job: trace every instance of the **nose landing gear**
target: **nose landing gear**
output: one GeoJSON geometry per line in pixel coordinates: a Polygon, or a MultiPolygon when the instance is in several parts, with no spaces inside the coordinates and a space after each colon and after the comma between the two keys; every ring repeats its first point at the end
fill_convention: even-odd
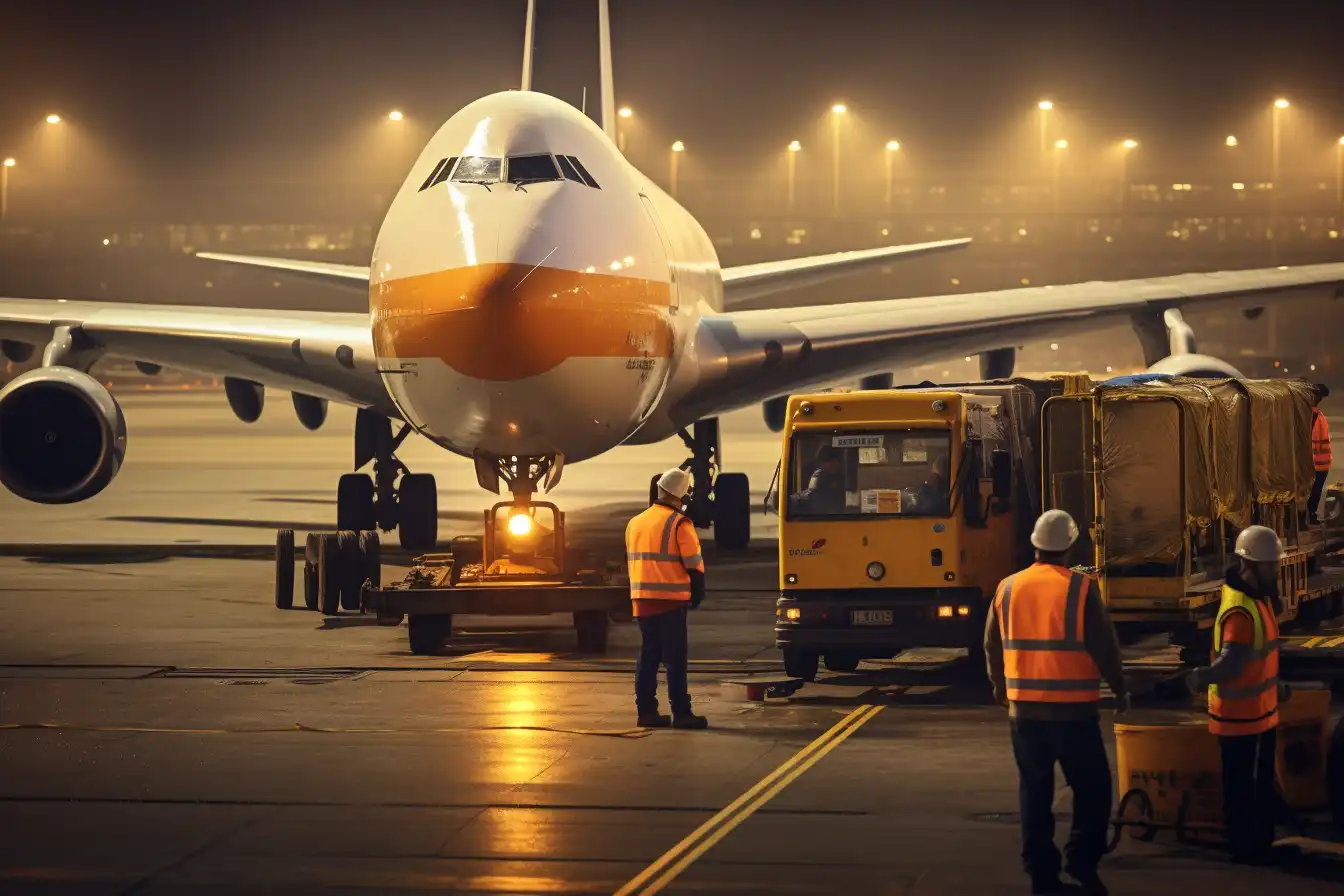
{"type": "Polygon", "coordinates": [[[397,530],[402,547],[411,551],[430,551],[436,546],[438,531],[437,490],[433,474],[414,474],[394,455],[412,428],[404,424],[394,438],[390,419],[362,408],[356,416],[354,468],[358,471],[373,461],[373,477],[359,471],[343,475],[338,485],[337,504],[337,529],[342,531],[397,530]]]}
{"type": "MultiPolygon", "coordinates": [[[[751,535],[751,505],[749,480],[746,474],[721,472],[721,444],[717,417],[694,422],[689,432],[683,429],[678,433],[691,455],[681,466],[692,474],[693,488],[687,499],[686,514],[698,529],[713,528],[715,545],[721,550],[740,550],[749,546],[751,535]]],[[[650,501],[656,498],[656,476],[650,485],[650,501]]]]}

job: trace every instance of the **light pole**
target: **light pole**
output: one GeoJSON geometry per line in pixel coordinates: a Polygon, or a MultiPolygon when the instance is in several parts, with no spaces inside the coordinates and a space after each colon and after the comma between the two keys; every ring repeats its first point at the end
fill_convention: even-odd
{"type": "Polygon", "coordinates": [[[387,116],[390,121],[399,122],[404,119],[404,115],[399,109],[392,109],[387,116]]]}
{"type": "Polygon", "coordinates": [[[788,144],[786,156],[787,176],[787,206],[790,211],[794,209],[795,199],[796,155],[801,149],[800,141],[794,140],[788,144]]]}
{"type": "Polygon", "coordinates": [[[7,218],[8,208],[8,194],[9,172],[16,164],[16,160],[11,157],[3,159],[3,163],[0,167],[0,224],[7,218]]]}
{"type": "Polygon", "coordinates": [[[670,172],[670,194],[674,199],[677,195],[678,173],[678,162],[680,154],[684,151],[685,147],[682,141],[678,140],[671,145],[669,162],[670,172]]]}
{"type": "Polygon", "coordinates": [[[885,147],[885,195],[886,207],[891,210],[893,196],[893,166],[894,156],[901,148],[898,140],[889,140],[885,147]]]}
{"type": "Polygon", "coordinates": [[[1048,120],[1049,114],[1053,109],[1053,103],[1048,100],[1040,100],[1037,105],[1039,113],[1040,151],[1043,156],[1047,153],[1048,145],[1048,120]]]}
{"type": "Polygon", "coordinates": [[[1062,138],[1055,141],[1054,145],[1055,151],[1053,157],[1053,194],[1056,218],[1060,215],[1061,208],[1060,187],[1061,169],[1064,152],[1068,147],[1068,141],[1062,138]]]}
{"type": "Polygon", "coordinates": [[[1336,148],[1336,193],[1337,205],[1344,209],[1344,135],[1337,139],[1336,148]]]}
{"type": "Polygon", "coordinates": [[[847,107],[841,103],[837,103],[832,106],[833,142],[833,215],[839,218],[840,212],[841,141],[841,118],[847,111],[847,107]]]}
{"type": "Polygon", "coordinates": [[[1274,101],[1271,111],[1271,260],[1277,265],[1279,242],[1279,225],[1280,163],[1281,113],[1291,106],[1286,98],[1278,98],[1274,101]]]}
{"type": "MultiPolygon", "coordinates": [[[[617,131],[618,141],[618,149],[622,155],[626,155],[626,135],[625,128],[621,127],[618,121],[617,131]]],[[[623,106],[618,111],[618,117],[621,119],[630,119],[633,115],[633,110],[627,106],[623,106]]]]}
{"type": "Polygon", "coordinates": [[[1127,196],[1127,176],[1128,160],[1130,153],[1140,145],[1133,139],[1125,139],[1121,145],[1122,151],[1120,165],[1120,200],[1119,204],[1121,215],[1125,211],[1127,196]]]}

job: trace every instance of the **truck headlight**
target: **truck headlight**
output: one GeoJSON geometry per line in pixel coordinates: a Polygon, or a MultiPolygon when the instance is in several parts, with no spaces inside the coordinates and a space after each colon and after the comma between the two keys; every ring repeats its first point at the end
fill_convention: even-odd
{"type": "Polygon", "coordinates": [[[528,535],[532,529],[532,521],[529,515],[525,513],[518,513],[508,519],[508,529],[510,534],[517,537],[522,537],[528,535]]]}
{"type": "Polygon", "coordinates": [[[866,571],[869,578],[874,581],[879,581],[885,576],[885,568],[882,563],[874,561],[868,564],[866,571]]]}

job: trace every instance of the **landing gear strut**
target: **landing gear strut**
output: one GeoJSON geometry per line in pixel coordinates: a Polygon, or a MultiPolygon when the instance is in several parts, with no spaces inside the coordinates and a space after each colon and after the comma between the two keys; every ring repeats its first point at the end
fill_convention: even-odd
{"type": "MultiPolygon", "coordinates": [[[[749,545],[751,534],[751,511],[749,482],[746,474],[721,472],[721,447],[718,418],[709,418],[693,423],[689,433],[683,429],[678,433],[691,455],[681,466],[692,474],[693,487],[688,499],[686,514],[697,528],[713,528],[716,547],[722,550],[741,550],[749,545]]],[[[656,496],[656,480],[651,485],[651,499],[656,496]]]]}
{"type": "Polygon", "coordinates": [[[394,455],[412,428],[407,424],[393,437],[391,419],[362,408],[356,417],[354,469],[358,471],[373,461],[373,476],[359,472],[342,475],[338,486],[337,507],[337,529],[343,531],[398,530],[401,547],[413,551],[430,551],[436,545],[438,520],[436,483],[433,474],[414,474],[394,455]]]}

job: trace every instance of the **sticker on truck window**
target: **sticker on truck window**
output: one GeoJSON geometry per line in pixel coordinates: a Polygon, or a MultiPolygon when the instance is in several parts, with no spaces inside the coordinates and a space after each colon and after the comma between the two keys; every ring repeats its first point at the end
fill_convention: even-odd
{"type": "Polygon", "coordinates": [[[901,514],[902,492],[898,489],[868,489],[861,492],[861,512],[867,514],[901,514]]]}
{"type": "Polygon", "coordinates": [[[839,448],[880,448],[883,443],[883,435],[857,435],[853,436],[832,436],[832,447],[839,448]]]}
{"type": "Polygon", "coordinates": [[[869,448],[865,447],[858,450],[858,460],[860,465],[881,465],[887,462],[886,450],[883,446],[869,448]]]}

